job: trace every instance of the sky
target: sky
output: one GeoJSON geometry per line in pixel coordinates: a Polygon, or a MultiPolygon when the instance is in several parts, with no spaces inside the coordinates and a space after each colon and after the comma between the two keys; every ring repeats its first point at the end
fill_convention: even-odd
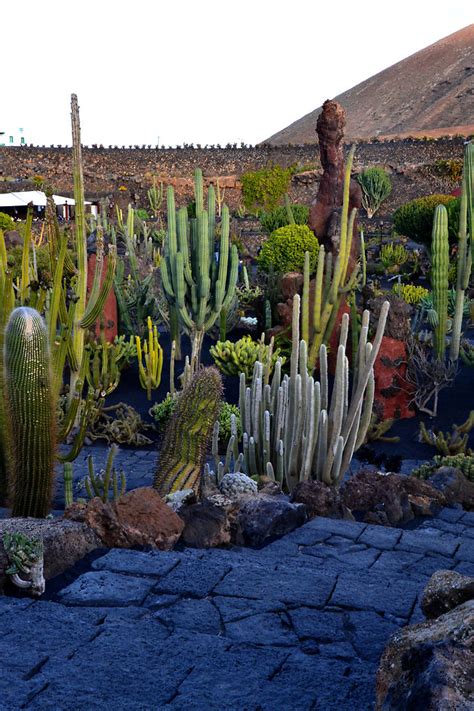
{"type": "Polygon", "coordinates": [[[372,0],[233,0],[81,0],[77,4],[60,0],[5,0],[0,11],[3,55],[0,108],[0,131],[23,127],[27,143],[70,145],[70,93],[79,95],[83,144],[143,145],[258,143],[319,106],[326,98],[331,98],[415,52],[474,21],[473,0],[396,0],[390,4],[372,0]]]}

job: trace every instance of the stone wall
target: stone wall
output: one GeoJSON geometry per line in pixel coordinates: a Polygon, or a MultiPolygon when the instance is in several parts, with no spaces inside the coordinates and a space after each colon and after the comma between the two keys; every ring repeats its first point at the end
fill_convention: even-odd
{"type": "MultiPolygon", "coordinates": [[[[154,176],[166,183],[175,183],[179,199],[188,199],[192,193],[192,176],[195,167],[200,166],[209,181],[215,181],[219,176],[221,187],[226,187],[225,200],[233,207],[238,206],[240,195],[239,177],[246,171],[274,164],[287,167],[293,164],[310,171],[294,177],[292,185],[292,198],[311,203],[317,190],[319,158],[317,144],[301,146],[276,146],[264,145],[253,147],[198,148],[189,146],[178,148],[121,148],[87,147],[83,149],[85,187],[87,196],[93,198],[110,195],[124,203],[131,201],[146,206],[146,192],[154,176]]],[[[363,142],[358,145],[355,162],[356,170],[374,164],[384,165],[391,174],[394,188],[387,210],[416,195],[453,189],[448,183],[434,179],[425,168],[441,159],[462,158],[464,138],[460,137],[431,140],[407,139],[399,140],[363,142]]],[[[72,195],[71,149],[64,147],[0,147],[0,192],[34,189],[33,176],[42,176],[58,194],[72,195]]]]}

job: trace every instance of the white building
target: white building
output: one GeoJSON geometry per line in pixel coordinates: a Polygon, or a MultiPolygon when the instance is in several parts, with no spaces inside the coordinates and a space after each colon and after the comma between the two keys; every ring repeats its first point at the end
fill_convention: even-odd
{"type": "Polygon", "coordinates": [[[26,141],[23,128],[13,128],[10,130],[0,130],[0,146],[18,146],[25,145],[26,141]]]}

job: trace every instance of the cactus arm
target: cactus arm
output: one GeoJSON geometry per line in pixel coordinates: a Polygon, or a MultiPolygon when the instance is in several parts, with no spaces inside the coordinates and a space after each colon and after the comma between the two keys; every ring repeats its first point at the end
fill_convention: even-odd
{"type": "Polygon", "coordinates": [[[438,205],[435,209],[432,234],[432,273],[433,305],[438,317],[438,322],[434,332],[435,352],[438,360],[444,360],[446,340],[448,309],[448,295],[449,283],[448,279],[449,261],[448,221],[446,208],[442,205],[438,205]]]}
{"type": "Polygon", "coordinates": [[[80,322],[80,328],[85,329],[90,328],[97,320],[102,312],[109,293],[112,287],[116,264],[116,250],[114,246],[110,245],[105,276],[102,284],[95,300],[90,300],[80,322]]]}
{"type": "MultiPolygon", "coordinates": [[[[83,172],[79,111],[77,97],[74,93],[71,97],[71,118],[73,153],[73,174],[75,209],[75,228],[77,260],[77,280],[75,290],[77,299],[75,313],[77,324],[81,322],[86,308],[87,288],[87,269],[86,226],[84,206],[84,195],[83,172]]],[[[84,330],[79,327],[73,330],[73,348],[77,361],[81,361],[84,348],[84,330]]],[[[73,373],[72,382],[73,386],[75,378],[73,373]]]]}
{"type": "Polygon", "coordinates": [[[453,322],[452,337],[449,356],[451,361],[456,361],[459,357],[462,324],[465,295],[465,291],[469,285],[472,263],[472,256],[474,252],[474,231],[473,224],[474,202],[474,144],[470,143],[466,145],[464,156],[463,174],[458,239],[457,274],[455,311],[453,322]],[[471,244],[467,245],[469,236],[471,244]]]}
{"type": "Polygon", "coordinates": [[[30,266],[29,262],[30,258],[29,254],[31,242],[31,234],[33,214],[33,207],[30,202],[27,209],[27,214],[24,238],[23,242],[21,275],[20,288],[20,299],[21,305],[24,305],[27,300],[30,281],[30,266]]]}

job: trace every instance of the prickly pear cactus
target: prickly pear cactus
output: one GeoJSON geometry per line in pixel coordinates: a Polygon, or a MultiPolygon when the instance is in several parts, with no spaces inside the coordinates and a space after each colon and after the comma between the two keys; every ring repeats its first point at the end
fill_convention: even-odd
{"type": "Polygon", "coordinates": [[[54,478],[55,432],[55,411],[51,383],[49,343],[46,326],[40,314],[32,308],[22,307],[13,310],[6,327],[4,345],[5,387],[11,458],[11,494],[13,501],[12,516],[44,518],[49,512],[54,478]]]}

